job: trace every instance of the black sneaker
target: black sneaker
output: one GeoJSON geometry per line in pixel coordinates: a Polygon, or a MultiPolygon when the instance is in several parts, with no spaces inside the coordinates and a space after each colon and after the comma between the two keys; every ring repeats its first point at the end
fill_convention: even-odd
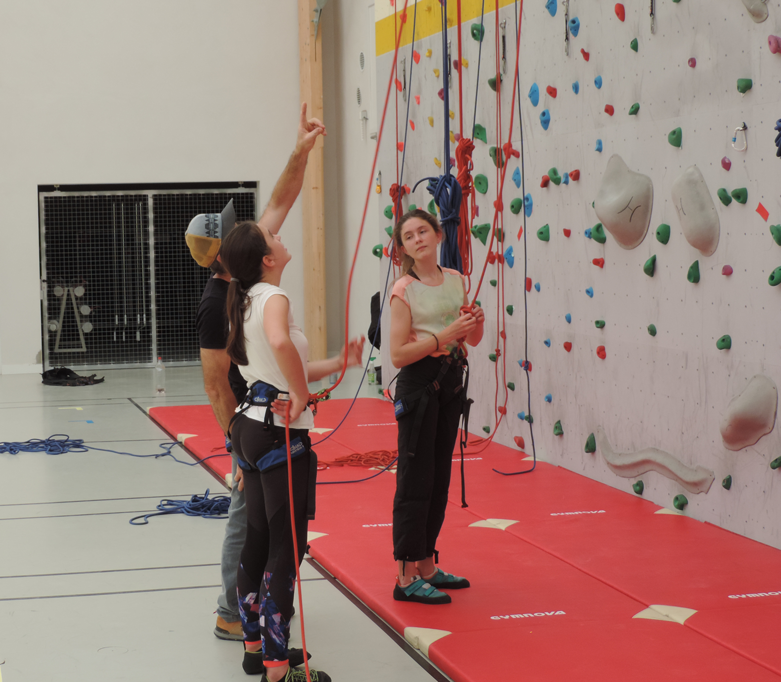
{"type": "Polygon", "coordinates": [[[450,596],[440,591],[418,576],[415,576],[410,584],[404,588],[397,583],[393,592],[393,598],[398,601],[404,601],[421,603],[426,604],[446,604],[452,601],[450,596]]]}
{"type": "MultiPolygon", "coordinates": [[[[307,677],[305,669],[300,669],[292,667],[289,667],[285,676],[282,680],[282,682],[307,682],[307,677]]],[[[332,682],[330,677],[327,673],[310,668],[309,672],[312,682],[332,682]]],[[[264,674],[261,679],[261,682],[270,682],[264,674]]]]}
{"type": "MultiPolygon", "coordinates": [[[[265,668],[263,660],[262,651],[254,652],[245,651],[242,666],[245,673],[249,675],[265,674],[265,668]]],[[[288,662],[291,667],[302,666],[304,662],[303,649],[297,648],[292,648],[288,649],[288,662]]],[[[307,658],[311,660],[311,653],[307,651],[307,658]]]]}

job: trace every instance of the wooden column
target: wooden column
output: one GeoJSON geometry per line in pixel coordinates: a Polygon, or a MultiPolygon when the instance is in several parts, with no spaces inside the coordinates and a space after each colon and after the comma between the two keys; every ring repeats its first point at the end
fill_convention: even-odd
{"type": "MultiPolygon", "coordinates": [[[[326,359],[327,353],[326,296],[325,242],[323,138],[319,137],[309,157],[301,195],[303,202],[303,254],[305,309],[303,324],[310,347],[310,360],[326,359]]],[[[314,24],[316,0],[298,0],[300,63],[300,99],[308,105],[308,117],[323,120],[323,86],[322,73],[321,26],[315,41],[314,24]]]]}

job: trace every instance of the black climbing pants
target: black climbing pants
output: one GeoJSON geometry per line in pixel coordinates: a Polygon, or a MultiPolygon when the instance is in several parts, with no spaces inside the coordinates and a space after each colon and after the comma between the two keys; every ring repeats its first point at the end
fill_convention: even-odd
{"type": "MultiPolygon", "coordinates": [[[[237,583],[239,607],[246,642],[263,641],[263,659],[270,661],[284,661],[288,659],[287,647],[293,604],[296,569],[292,536],[288,484],[288,467],[285,463],[261,473],[257,468],[243,472],[244,488],[247,511],[247,534],[238,570],[237,583]]],[[[264,453],[285,443],[284,429],[277,427],[266,429],[263,422],[239,415],[232,430],[232,446],[238,457],[255,466],[264,453]]],[[[299,561],[303,559],[307,543],[307,501],[310,458],[308,453],[292,460],[293,493],[299,561]]],[[[307,430],[290,429],[291,442],[297,435],[308,445],[307,430]]]]}
{"type": "MultiPolygon", "coordinates": [[[[399,454],[393,510],[394,560],[420,561],[434,555],[437,541],[445,516],[451,475],[453,451],[457,440],[463,395],[461,391],[463,368],[454,362],[440,381],[440,389],[430,393],[419,431],[414,439],[413,427],[419,402],[409,405],[406,413],[397,417],[399,454]],[[413,457],[408,451],[411,439],[415,440],[413,457]]],[[[395,400],[411,396],[430,385],[437,378],[444,358],[428,356],[400,370],[395,400]]]]}

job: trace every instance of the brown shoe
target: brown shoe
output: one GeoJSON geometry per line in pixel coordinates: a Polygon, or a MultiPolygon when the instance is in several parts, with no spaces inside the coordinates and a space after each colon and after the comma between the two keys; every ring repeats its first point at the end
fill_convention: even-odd
{"type": "Polygon", "coordinates": [[[242,641],[244,639],[241,621],[229,622],[225,621],[222,617],[218,616],[216,625],[214,632],[215,636],[223,640],[242,641]]]}

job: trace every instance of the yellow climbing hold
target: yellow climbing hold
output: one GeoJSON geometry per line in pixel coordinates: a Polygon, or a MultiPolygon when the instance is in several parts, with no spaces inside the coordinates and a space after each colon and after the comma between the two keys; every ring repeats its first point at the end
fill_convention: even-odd
{"type": "Polygon", "coordinates": [[[450,133],[450,139],[451,143],[455,143],[455,136],[453,132],[451,130],[450,133]]]}
{"type": "Polygon", "coordinates": [[[440,74],[440,70],[435,68],[433,71],[435,75],[435,77],[439,78],[440,74]]]}
{"type": "Polygon", "coordinates": [[[429,58],[432,56],[432,49],[427,49],[426,53],[426,57],[429,58]]]}
{"type": "Polygon", "coordinates": [[[468,68],[469,64],[468,60],[466,58],[462,58],[461,63],[464,68],[468,68]]]}
{"type": "Polygon", "coordinates": [[[453,120],[455,119],[455,112],[451,110],[449,112],[450,119],[453,120]]]}
{"type": "Polygon", "coordinates": [[[429,116],[428,119],[429,124],[432,128],[434,125],[434,120],[432,116],[429,116]]]}
{"type": "Polygon", "coordinates": [[[443,167],[442,166],[441,161],[437,158],[435,156],[434,161],[435,165],[439,168],[443,167]]]}

